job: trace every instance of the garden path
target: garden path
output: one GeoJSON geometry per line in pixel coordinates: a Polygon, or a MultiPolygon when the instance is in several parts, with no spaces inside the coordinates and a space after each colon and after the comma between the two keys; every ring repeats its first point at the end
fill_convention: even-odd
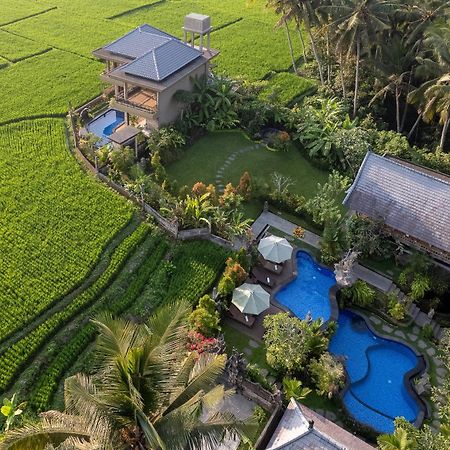
{"type": "Polygon", "coordinates": [[[251,145],[242,148],[236,151],[229,155],[223,164],[218,170],[215,177],[215,182],[218,190],[223,191],[226,183],[229,182],[224,179],[224,173],[230,164],[232,164],[236,158],[242,155],[251,151],[259,149],[261,146],[259,143],[251,145]]]}

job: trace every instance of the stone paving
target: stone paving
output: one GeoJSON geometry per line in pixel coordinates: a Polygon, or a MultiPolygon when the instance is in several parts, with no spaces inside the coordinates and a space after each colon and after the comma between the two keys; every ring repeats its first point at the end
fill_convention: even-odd
{"type": "Polygon", "coordinates": [[[256,150],[262,146],[259,144],[255,144],[247,147],[242,148],[234,152],[230,155],[226,159],[223,164],[217,171],[215,177],[215,182],[218,190],[223,191],[226,183],[230,180],[224,180],[224,173],[230,164],[234,162],[237,157],[248,152],[256,150]]]}

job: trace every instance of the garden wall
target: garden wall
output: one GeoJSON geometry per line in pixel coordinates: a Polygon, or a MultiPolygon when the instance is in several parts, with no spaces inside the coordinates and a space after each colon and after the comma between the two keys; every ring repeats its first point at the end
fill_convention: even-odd
{"type": "Polygon", "coordinates": [[[195,229],[179,230],[178,224],[172,222],[165,218],[155,209],[146,203],[140,200],[122,186],[109,179],[108,177],[98,171],[84,155],[78,147],[78,137],[76,131],[76,123],[73,115],[69,114],[72,136],[74,143],[73,152],[77,158],[87,170],[121,195],[137,204],[141,206],[144,211],[155,219],[158,224],[162,227],[172,236],[180,240],[201,239],[208,240],[223,247],[231,249],[236,249],[232,242],[212,234],[208,228],[199,228],[195,229]]]}

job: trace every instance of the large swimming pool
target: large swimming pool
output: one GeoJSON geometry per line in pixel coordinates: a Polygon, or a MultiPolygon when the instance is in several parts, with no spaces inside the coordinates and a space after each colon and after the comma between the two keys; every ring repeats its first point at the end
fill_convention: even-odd
{"type": "MultiPolygon", "coordinates": [[[[343,398],[344,403],[349,412],[356,420],[373,428],[381,433],[391,433],[394,429],[393,419],[403,415],[407,420],[414,422],[420,411],[419,405],[408,391],[405,384],[405,374],[418,366],[418,359],[415,353],[407,346],[391,340],[382,338],[371,331],[362,317],[347,309],[339,312],[338,328],[330,343],[329,351],[344,358],[349,380],[349,384],[343,398]]],[[[329,290],[335,283],[334,273],[318,265],[308,253],[300,250],[297,255],[297,278],[286,286],[275,295],[278,302],[286,306],[299,317],[304,319],[309,310],[314,319],[322,317],[326,322],[330,317],[330,309],[329,290]]]]}
{"type": "Polygon", "coordinates": [[[362,317],[348,310],[342,310],[339,315],[338,330],[331,340],[329,349],[332,354],[345,356],[345,363],[349,379],[349,386],[344,395],[343,401],[348,410],[357,420],[370,426],[378,431],[385,433],[390,433],[394,431],[393,420],[399,416],[403,416],[411,422],[415,422],[420,410],[418,405],[406,388],[404,377],[406,373],[415,368],[418,363],[417,355],[408,347],[397,342],[379,337],[370,330],[362,317]]]}
{"type": "Polygon", "coordinates": [[[334,274],[332,271],[317,264],[311,256],[306,251],[298,251],[296,256],[297,260],[297,276],[294,280],[275,294],[276,301],[287,307],[298,317],[304,319],[309,312],[314,320],[322,318],[325,322],[329,320],[331,315],[331,307],[329,297],[329,290],[336,283],[334,274]]]}
{"type": "Polygon", "coordinates": [[[87,131],[96,135],[101,139],[100,145],[105,145],[108,141],[108,137],[113,133],[116,128],[124,122],[124,113],[113,109],[109,109],[104,113],[98,116],[89,123],[86,127],[87,131]]]}

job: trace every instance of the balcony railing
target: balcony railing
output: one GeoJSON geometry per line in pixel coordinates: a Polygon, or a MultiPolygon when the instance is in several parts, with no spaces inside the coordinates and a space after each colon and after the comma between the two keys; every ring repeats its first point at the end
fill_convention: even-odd
{"type": "Polygon", "coordinates": [[[114,100],[117,104],[121,104],[127,106],[140,110],[148,115],[150,113],[156,116],[157,112],[157,105],[156,94],[151,93],[144,91],[140,89],[134,89],[128,92],[127,98],[125,98],[123,92],[115,96],[114,100]]]}

